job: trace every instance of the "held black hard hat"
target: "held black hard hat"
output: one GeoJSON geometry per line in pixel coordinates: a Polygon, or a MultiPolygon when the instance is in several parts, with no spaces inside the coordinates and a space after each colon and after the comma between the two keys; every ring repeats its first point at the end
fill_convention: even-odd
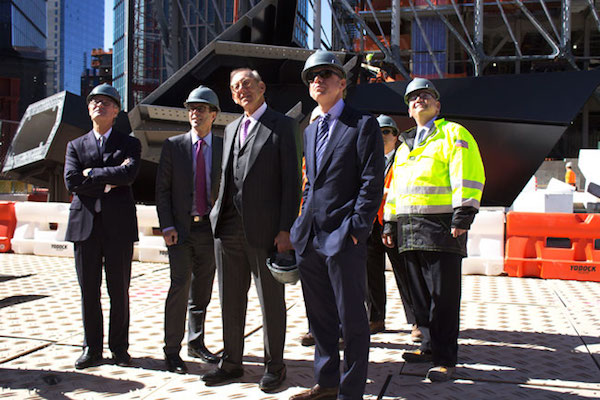
{"type": "Polygon", "coordinates": [[[296,261],[295,252],[291,251],[280,253],[273,251],[266,260],[266,265],[275,279],[282,284],[296,284],[299,279],[299,273],[296,261]]]}
{"type": "Polygon", "coordinates": [[[309,71],[315,68],[320,67],[330,67],[335,70],[345,79],[346,77],[346,73],[341,63],[338,59],[334,53],[327,51],[322,50],[318,50],[310,56],[309,56],[305,63],[303,70],[301,74],[301,78],[305,85],[309,86],[307,75],[309,71]]]}
{"type": "Polygon", "coordinates": [[[97,95],[103,95],[108,97],[115,101],[115,102],[121,110],[121,100],[119,92],[112,86],[108,84],[104,83],[97,86],[90,92],[85,101],[89,104],[93,97],[97,95]]]}

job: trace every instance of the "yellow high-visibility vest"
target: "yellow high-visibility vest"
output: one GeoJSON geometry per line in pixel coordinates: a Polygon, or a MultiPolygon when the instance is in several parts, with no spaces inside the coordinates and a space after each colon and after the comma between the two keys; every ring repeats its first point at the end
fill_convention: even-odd
{"type": "Polygon", "coordinates": [[[479,208],[485,181],[484,169],[477,143],[467,129],[459,124],[441,119],[437,119],[433,130],[421,146],[415,146],[412,150],[404,143],[398,148],[393,165],[393,176],[384,209],[384,221],[396,221],[399,214],[431,214],[452,213],[455,207],[468,206],[479,208]]]}

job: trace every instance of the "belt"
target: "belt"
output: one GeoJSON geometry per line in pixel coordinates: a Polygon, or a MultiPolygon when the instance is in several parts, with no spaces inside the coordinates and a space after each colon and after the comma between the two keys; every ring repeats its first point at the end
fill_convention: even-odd
{"type": "Polygon", "coordinates": [[[206,221],[210,220],[209,219],[208,213],[207,215],[200,216],[198,215],[193,215],[192,218],[192,223],[198,223],[206,221]]]}

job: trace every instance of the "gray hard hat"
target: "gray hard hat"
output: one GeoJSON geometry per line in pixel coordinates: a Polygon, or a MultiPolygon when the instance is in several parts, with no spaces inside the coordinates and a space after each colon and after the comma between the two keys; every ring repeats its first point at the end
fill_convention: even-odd
{"type": "Polygon", "coordinates": [[[308,72],[313,69],[319,67],[330,67],[338,72],[344,78],[346,78],[346,73],[341,63],[338,59],[334,53],[327,51],[321,50],[317,50],[306,60],[301,76],[303,83],[308,86],[309,84],[307,77],[308,72]]]}
{"type": "Polygon", "coordinates": [[[435,87],[432,82],[427,79],[421,78],[415,78],[407,85],[404,97],[405,104],[409,104],[408,98],[411,93],[418,91],[425,90],[434,95],[435,99],[439,101],[440,95],[435,87]]]}
{"type": "Polygon", "coordinates": [[[279,253],[274,250],[266,260],[266,265],[275,279],[282,284],[295,284],[299,279],[299,272],[296,262],[295,251],[290,251],[283,253],[279,253]]]}
{"type": "Polygon", "coordinates": [[[218,97],[213,90],[205,86],[201,85],[190,92],[190,93],[183,105],[187,107],[189,103],[202,103],[210,105],[214,107],[220,112],[219,101],[218,97]]]}
{"type": "Polygon", "coordinates": [[[397,132],[398,132],[398,128],[394,120],[389,116],[382,114],[377,117],[377,118],[380,128],[388,127],[393,129],[397,132]]]}
{"type": "Polygon", "coordinates": [[[93,97],[97,95],[103,95],[108,97],[115,101],[119,108],[121,108],[121,100],[119,92],[112,86],[108,84],[104,83],[103,84],[96,86],[89,94],[86,99],[87,103],[89,104],[93,97]]]}

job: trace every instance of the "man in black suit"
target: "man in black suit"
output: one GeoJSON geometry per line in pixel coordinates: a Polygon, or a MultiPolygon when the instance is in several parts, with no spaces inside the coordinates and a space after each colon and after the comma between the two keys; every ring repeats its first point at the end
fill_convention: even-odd
{"type": "Polygon", "coordinates": [[[258,385],[262,390],[268,392],[280,386],[286,375],[283,353],[286,327],[286,313],[283,285],[275,280],[266,266],[266,259],[269,252],[275,248],[280,252],[291,250],[289,231],[298,213],[300,194],[300,179],[299,162],[296,145],[297,124],[293,120],[266,106],[264,95],[266,87],[258,72],[245,68],[232,71],[230,78],[230,84],[233,100],[244,109],[244,115],[227,126],[225,130],[221,184],[218,198],[210,216],[214,232],[223,324],[224,353],[218,368],[201,377],[209,386],[243,376],[242,363],[247,296],[252,276],[256,286],[261,306],[263,319],[265,372],[258,385]]]}
{"type": "Polygon", "coordinates": [[[295,247],[309,323],[315,340],[315,386],[291,399],[362,399],[366,383],[369,347],[369,325],[365,308],[367,240],[382,197],[384,178],[383,145],[378,123],[374,117],[345,105],[343,98],[346,87],[345,71],[333,53],[325,51],[317,51],[307,59],[302,75],[303,80],[309,87],[310,95],[320,106],[321,116],[304,130],[306,177],[301,214],[292,226],[291,241],[295,247]],[[340,334],[340,324],[345,346],[343,374],[340,378],[338,341],[340,334]]]}
{"type": "Polygon", "coordinates": [[[73,195],[65,240],[74,242],[75,265],[82,295],[82,311],[84,330],[83,353],[74,364],[78,370],[99,364],[102,360],[103,332],[103,319],[100,298],[103,263],[111,303],[109,333],[109,346],[115,363],[124,366],[129,365],[131,358],[128,353],[129,307],[129,290],[133,244],[138,238],[138,234],[135,204],[131,187],[139,171],[141,148],[140,140],[112,128],[120,109],[120,96],[112,86],[104,84],[95,87],[87,98],[88,111],[93,123],[93,130],[67,144],[64,175],[66,187],[73,195]]]}
{"type": "Polygon", "coordinates": [[[201,86],[191,91],[185,103],[191,128],[187,133],[171,137],[164,142],[156,178],[156,202],[160,225],[168,249],[171,283],[165,306],[165,363],[170,372],[187,373],[187,367],[179,355],[184,334],[187,308],[188,314],[188,355],[210,363],[217,363],[219,359],[205,347],[204,340],[206,311],[211,298],[215,267],[213,236],[208,216],[217,196],[221,171],[223,139],[212,134],[212,125],[220,109],[217,95],[208,87],[201,86]]]}

